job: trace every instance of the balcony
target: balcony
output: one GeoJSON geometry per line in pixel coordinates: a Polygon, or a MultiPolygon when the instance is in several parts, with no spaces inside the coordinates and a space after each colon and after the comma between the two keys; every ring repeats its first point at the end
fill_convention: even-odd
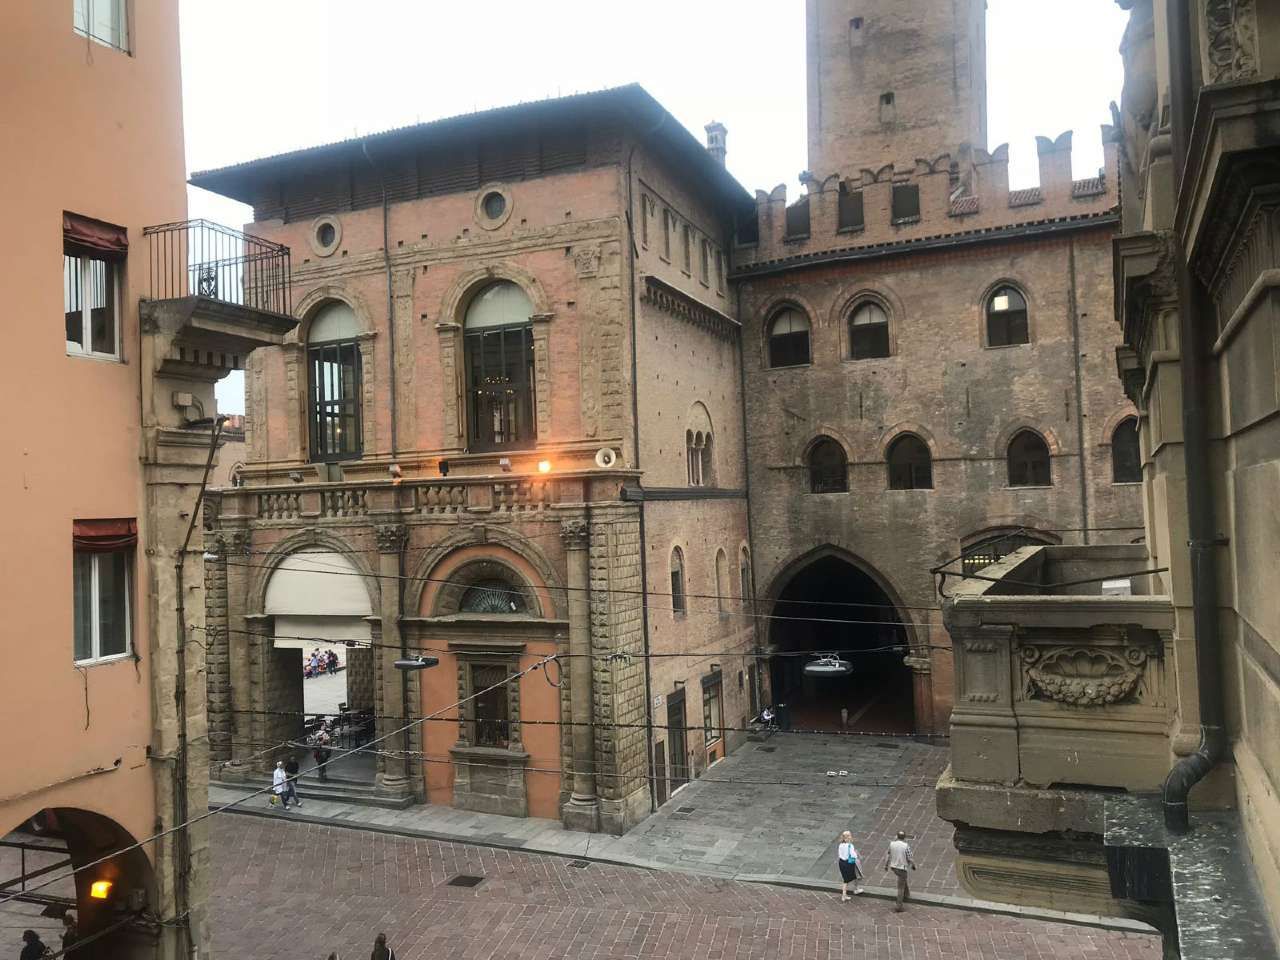
{"type": "Polygon", "coordinates": [[[160,338],[155,345],[155,371],[160,375],[213,382],[235,369],[242,369],[247,354],[256,347],[280,344],[297,323],[291,316],[290,252],[287,247],[202,219],[145,227],[149,282],[140,308],[145,331],[160,338]]]}

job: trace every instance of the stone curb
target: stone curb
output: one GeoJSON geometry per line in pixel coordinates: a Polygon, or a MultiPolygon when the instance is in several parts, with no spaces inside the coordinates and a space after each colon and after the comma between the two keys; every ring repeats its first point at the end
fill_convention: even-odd
{"type": "MultiPolygon", "coordinates": [[[[840,886],[839,882],[772,874],[718,874],[637,858],[624,860],[570,852],[516,842],[504,843],[456,834],[305,814],[277,812],[268,808],[233,807],[225,812],[268,819],[454,843],[655,871],[704,876],[711,879],[775,886],[838,894],[840,886]]],[[[1140,921],[1050,910],[984,901],[962,897],[913,892],[911,902],[917,905],[1000,915],[1115,931],[1159,935],[1159,931],[1140,921]]],[[[860,897],[888,900],[896,899],[896,889],[866,885],[860,897]]],[[[221,805],[210,805],[212,811],[221,805]]]]}

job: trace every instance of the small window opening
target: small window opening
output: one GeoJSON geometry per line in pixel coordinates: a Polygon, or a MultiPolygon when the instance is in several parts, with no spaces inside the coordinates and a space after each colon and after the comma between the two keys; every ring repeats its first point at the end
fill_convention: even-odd
{"type": "Polygon", "coordinates": [[[914,184],[895,184],[892,190],[892,219],[894,223],[911,222],[920,218],[919,188],[914,184]]]}
{"type": "Polygon", "coordinates": [[[839,187],[838,198],[838,218],[837,229],[852,231],[864,228],[864,212],[863,195],[860,190],[851,190],[848,183],[842,182],[839,187]]]}

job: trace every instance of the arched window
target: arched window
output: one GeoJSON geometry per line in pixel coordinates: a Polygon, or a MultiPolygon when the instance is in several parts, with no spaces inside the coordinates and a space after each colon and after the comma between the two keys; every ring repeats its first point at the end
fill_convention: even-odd
{"type": "Polygon", "coordinates": [[[988,298],[986,308],[987,344],[993,347],[1024,344],[1029,343],[1027,305],[1024,297],[1018,290],[1010,286],[1001,286],[988,298]]]}
{"type": "Polygon", "coordinates": [[[969,546],[962,551],[962,571],[967,574],[977,572],[983,568],[992,564],[1022,547],[1032,545],[1050,545],[1050,540],[1025,531],[1010,533],[991,536],[969,546]]]}
{"type": "Polygon", "coordinates": [[[675,615],[683,616],[686,612],[687,606],[686,599],[684,561],[683,554],[679,546],[672,549],[670,560],[670,574],[672,610],[675,615]]]}
{"type": "Polygon", "coordinates": [[[714,482],[712,460],[712,436],[710,432],[686,430],[686,461],[689,486],[699,486],[710,485],[714,482]]]}
{"type": "Polygon", "coordinates": [[[1051,482],[1049,450],[1043,438],[1032,430],[1025,429],[1018,432],[1010,442],[1007,453],[1008,480],[1009,486],[1048,486],[1051,482]]]}
{"type": "Polygon", "coordinates": [[[847,460],[843,449],[840,444],[828,437],[821,437],[811,446],[808,457],[808,467],[811,493],[847,492],[847,460]]]}
{"type": "Polygon", "coordinates": [[[788,307],[781,310],[773,318],[769,327],[769,340],[768,347],[770,367],[783,367],[807,364],[810,362],[810,323],[806,316],[797,309],[788,307]]]}
{"type": "Polygon", "coordinates": [[[532,304],[523,290],[515,283],[503,280],[491,283],[475,295],[467,309],[464,326],[466,376],[468,403],[468,449],[482,451],[531,445],[535,439],[533,382],[532,304]]]}
{"type": "Polygon", "coordinates": [[[462,596],[459,606],[459,612],[464,613],[497,614],[523,614],[529,611],[523,592],[505,580],[487,579],[468,587],[462,596]]]}
{"type": "MultiPolygon", "coordinates": [[[[739,572],[740,576],[740,598],[744,601],[750,601],[752,594],[752,583],[749,548],[743,546],[740,552],[739,572]]],[[[745,602],[743,606],[744,616],[748,612],[745,602]]]]}
{"type": "Polygon", "coordinates": [[[717,605],[720,616],[725,618],[729,613],[729,575],[727,553],[721,549],[717,551],[715,562],[717,605]]]}
{"type": "Polygon", "coordinates": [[[856,306],[849,318],[850,359],[884,358],[890,356],[889,319],[887,313],[880,304],[874,301],[863,301],[856,306]]]}
{"type": "Polygon", "coordinates": [[[1111,440],[1113,483],[1138,483],[1142,481],[1142,471],[1138,432],[1138,423],[1136,418],[1130,417],[1123,420],[1114,430],[1111,440]]]}
{"type": "Polygon", "coordinates": [[[348,304],[335,301],[322,306],[312,320],[308,334],[308,367],[309,373],[308,418],[310,426],[310,454],[313,461],[335,461],[360,458],[362,452],[361,401],[361,356],[357,340],[359,325],[354,311],[348,304]]]}
{"type": "Polygon", "coordinates": [[[920,437],[907,433],[899,436],[889,446],[887,454],[889,481],[889,488],[897,490],[922,489],[932,489],[931,455],[928,447],[920,437]]]}

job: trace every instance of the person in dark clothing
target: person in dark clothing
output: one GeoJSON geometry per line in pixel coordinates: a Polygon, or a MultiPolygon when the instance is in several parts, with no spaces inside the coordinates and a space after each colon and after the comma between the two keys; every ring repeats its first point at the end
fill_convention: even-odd
{"type": "Polygon", "coordinates": [[[385,933],[379,933],[376,938],[373,950],[371,956],[371,960],[396,960],[395,952],[387,945],[387,938],[385,933]]]}
{"type": "Polygon", "coordinates": [[[296,781],[299,774],[299,765],[295,755],[291,754],[286,760],[284,766],[286,777],[283,801],[286,807],[290,798],[296,806],[301,806],[301,801],[298,797],[296,787],[296,781]]]}
{"type": "Polygon", "coordinates": [[[69,911],[62,916],[63,930],[61,937],[62,951],[65,954],[78,939],[77,922],[76,914],[69,911]]]}
{"type": "Polygon", "coordinates": [[[20,960],[38,960],[45,955],[47,949],[36,932],[29,929],[23,931],[22,938],[24,945],[20,954],[20,960]]]}

